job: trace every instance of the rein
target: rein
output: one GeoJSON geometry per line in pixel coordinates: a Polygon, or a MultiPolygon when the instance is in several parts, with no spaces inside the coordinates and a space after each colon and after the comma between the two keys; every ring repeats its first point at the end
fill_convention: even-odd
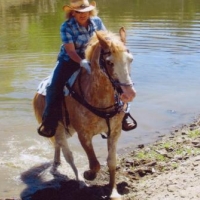
{"type": "Polygon", "coordinates": [[[120,105],[117,103],[116,103],[112,106],[110,106],[115,108],[111,111],[110,112],[104,111],[102,110],[107,109],[111,107],[103,108],[98,108],[91,105],[85,100],[83,96],[80,95],[76,92],[68,85],[66,85],[69,90],[71,96],[81,104],[89,110],[98,116],[105,119],[110,118],[111,118],[121,111],[123,107],[123,103],[122,105],[120,105]]]}
{"type": "Polygon", "coordinates": [[[114,117],[116,114],[120,113],[123,109],[123,104],[119,99],[119,95],[116,95],[116,100],[115,104],[105,108],[100,108],[93,106],[86,101],[84,97],[80,82],[82,70],[81,69],[78,79],[79,88],[81,95],[80,95],[76,92],[67,84],[66,85],[66,86],[68,89],[71,96],[78,102],[89,110],[96,115],[106,120],[106,121],[108,128],[107,137],[102,135],[103,138],[106,138],[110,136],[111,129],[110,128],[110,118],[114,117]],[[112,109],[110,108],[114,108],[110,111],[105,111],[108,109],[112,109]]]}
{"type": "Polygon", "coordinates": [[[85,100],[81,85],[81,79],[82,69],[80,72],[78,79],[78,83],[79,87],[80,95],[76,92],[67,84],[66,85],[66,86],[68,89],[71,96],[78,102],[89,110],[96,115],[106,120],[106,123],[108,127],[107,137],[101,134],[102,136],[102,138],[107,139],[110,135],[111,130],[110,127],[110,118],[114,117],[116,114],[120,113],[123,109],[124,104],[120,101],[119,96],[119,95],[123,93],[123,92],[120,86],[131,86],[134,84],[132,83],[128,84],[124,83],[121,83],[113,79],[108,72],[107,68],[106,67],[106,62],[103,56],[106,55],[110,55],[110,52],[103,52],[103,49],[100,54],[100,66],[101,68],[105,73],[108,77],[113,87],[113,88],[117,93],[115,96],[115,104],[105,108],[100,108],[93,106],[90,104],[85,100]],[[113,108],[110,112],[106,110],[110,109],[113,108]]]}

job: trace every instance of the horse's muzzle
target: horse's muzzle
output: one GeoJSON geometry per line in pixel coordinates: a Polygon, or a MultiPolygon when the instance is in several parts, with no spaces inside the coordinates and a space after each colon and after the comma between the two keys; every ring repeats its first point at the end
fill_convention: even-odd
{"type": "Polygon", "coordinates": [[[134,87],[132,86],[121,86],[121,88],[123,92],[120,97],[121,100],[125,103],[130,102],[134,99],[136,95],[136,91],[134,87]]]}

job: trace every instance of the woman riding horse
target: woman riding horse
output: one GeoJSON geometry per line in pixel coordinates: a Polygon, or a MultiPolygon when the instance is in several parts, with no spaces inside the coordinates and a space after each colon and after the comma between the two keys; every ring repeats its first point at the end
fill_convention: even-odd
{"type": "MultiPolygon", "coordinates": [[[[124,112],[126,108],[126,103],[132,101],[135,95],[135,92],[130,75],[131,65],[133,58],[132,54],[128,51],[125,45],[125,36],[126,36],[124,28],[121,28],[119,32],[120,33],[120,37],[108,31],[97,31],[90,40],[85,51],[85,57],[91,64],[91,74],[89,74],[84,70],[79,70],[80,72],[72,87],[69,88],[71,95],[65,96],[63,104],[63,111],[68,111],[69,123],[66,131],[66,127],[64,121],[58,124],[55,136],[50,138],[54,146],[54,159],[52,171],[56,173],[58,167],[61,162],[61,150],[66,161],[71,166],[77,181],[80,181],[80,186],[84,186],[85,182],[75,164],[73,154],[70,149],[68,142],[68,138],[72,137],[76,133],[89,161],[89,169],[84,171],[83,175],[85,179],[90,181],[95,179],[100,169],[100,164],[97,158],[92,141],[94,136],[101,133],[105,133],[107,136],[107,148],[108,152],[107,159],[107,164],[109,172],[110,200],[122,200],[121,195],[117,192],[116,177],[116,170],[117,160],[116,158],[117,142],[121,134],[121,122],[124,116],[124,112]],[[100,60],[106,64],[103,66],[101,65],[100,60]]],[[[41,84],[42,90],[39,90],[34,96],[33,103],[36,119],[40,124],[42,121],[42,115],[45,104],[45,92],[46,82],[41,84]]]]}
{"type": "MultiPolygon", "coordinates": [[[[60,33],[61,31],[61,38],[63,43],[60,50],[57,61],[50,84],[47,89],[45,108],[42,119],[42,123],[38,129],[38,133],[43,136],[47,137],[51,137],[55,135],[56,129],[58,125],[58,121],[62,119],[62,109],[63,89],[66,82],[71,76],[71,75],[81,67],[85,68],[89,74],[90,72],[90,64],[84,57],[84,53],[86,45],[91,37],[95,31],[106,30],[106,29],[102,21],[97,15],[96,3],[92,1],[90,5],[88,0],[71,0],[70,6],[66,5],[63,8],[66,13],[67,20],[61,25],[60,33]]],[[[126,113],[122,122],[123,124],[122,126],[123,130],[131,130],[135,125],[127,121],[128,116],[126,113]]]]}

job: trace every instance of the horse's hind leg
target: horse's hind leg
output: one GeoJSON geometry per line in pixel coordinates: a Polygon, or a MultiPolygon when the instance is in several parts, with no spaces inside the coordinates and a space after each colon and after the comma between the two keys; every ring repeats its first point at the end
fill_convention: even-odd
{"type": "Polygon", "coordinates": [[[88,180],[94,180],[96,177],[97,173],[100,169],[100,165],[96,157],[93,147],[92,142],[92,138],[89,136],[84,135],[86,134],[78,134],[79,139],[87,155],[89,162],[89,164],[90,170],[84,172],[84,178],[88,180]]]}
{"type": "Polygon", "coordinates": [[[54,146],[54,160],[53,164],[55,167],[60,165],[61,164],[60,155],[60,145],[56,142],[55,137],[54,137],[50,138],[50,139],[54,146]]]}
{"type": "Polygon", "coordinates": [[[54,145],[54,158],[52,170],[53,173],[56,172],[56,171],[58,167],[61,163],[60,156],[60,149],[61,149],[59,145],[55,142],[54,145]]]}
{"type": "Polygon", "coordinates": [[[68,144],[66,135],[64,131],[64,127],[62,125],[58,125],[60,126],[58,127],[55,135],[55,139],[57,147],[57,148],[55,148],[55,152],[54,161],[60,161],[58,160],[57,159],[60,153],[59,151],[61,150],[58,148],[59,146],[61,148],[65,159],[72,168],[75,174],[76,178],[76,180],[81,180],[82,182],[82,179],[80,175],[79,177],[78,171],[74,163],[74,160],[72,152],[71,152],[69,147],[68,144]]]}
{"type": "Polygon", "coordinates": [[[54,165],[60,165],[61,164],[60,155],[60,147],[57,143],[55,146],[54,160],[54,165]]]}

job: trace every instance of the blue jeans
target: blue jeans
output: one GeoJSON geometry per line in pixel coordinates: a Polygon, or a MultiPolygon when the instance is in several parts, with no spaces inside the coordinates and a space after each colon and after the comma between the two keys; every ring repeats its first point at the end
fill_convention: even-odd
{"type": "Polygon", "coordinates": [[[74,72],[80,68],[80,65],[74,61],[70,59],[69,61],[65,61],[64,59],[58,57],[58,61],[53,73],[53,76],[50,84],[47,88],[46,100],[45,109],[43,115],[43,121],[46,120],[45,124],[48,126],[57,127],[58,123],[59,120],[62,119],[62,102],[64,97],[63,93],[63,89],[67,80],[69,79],[74,72]]]}

